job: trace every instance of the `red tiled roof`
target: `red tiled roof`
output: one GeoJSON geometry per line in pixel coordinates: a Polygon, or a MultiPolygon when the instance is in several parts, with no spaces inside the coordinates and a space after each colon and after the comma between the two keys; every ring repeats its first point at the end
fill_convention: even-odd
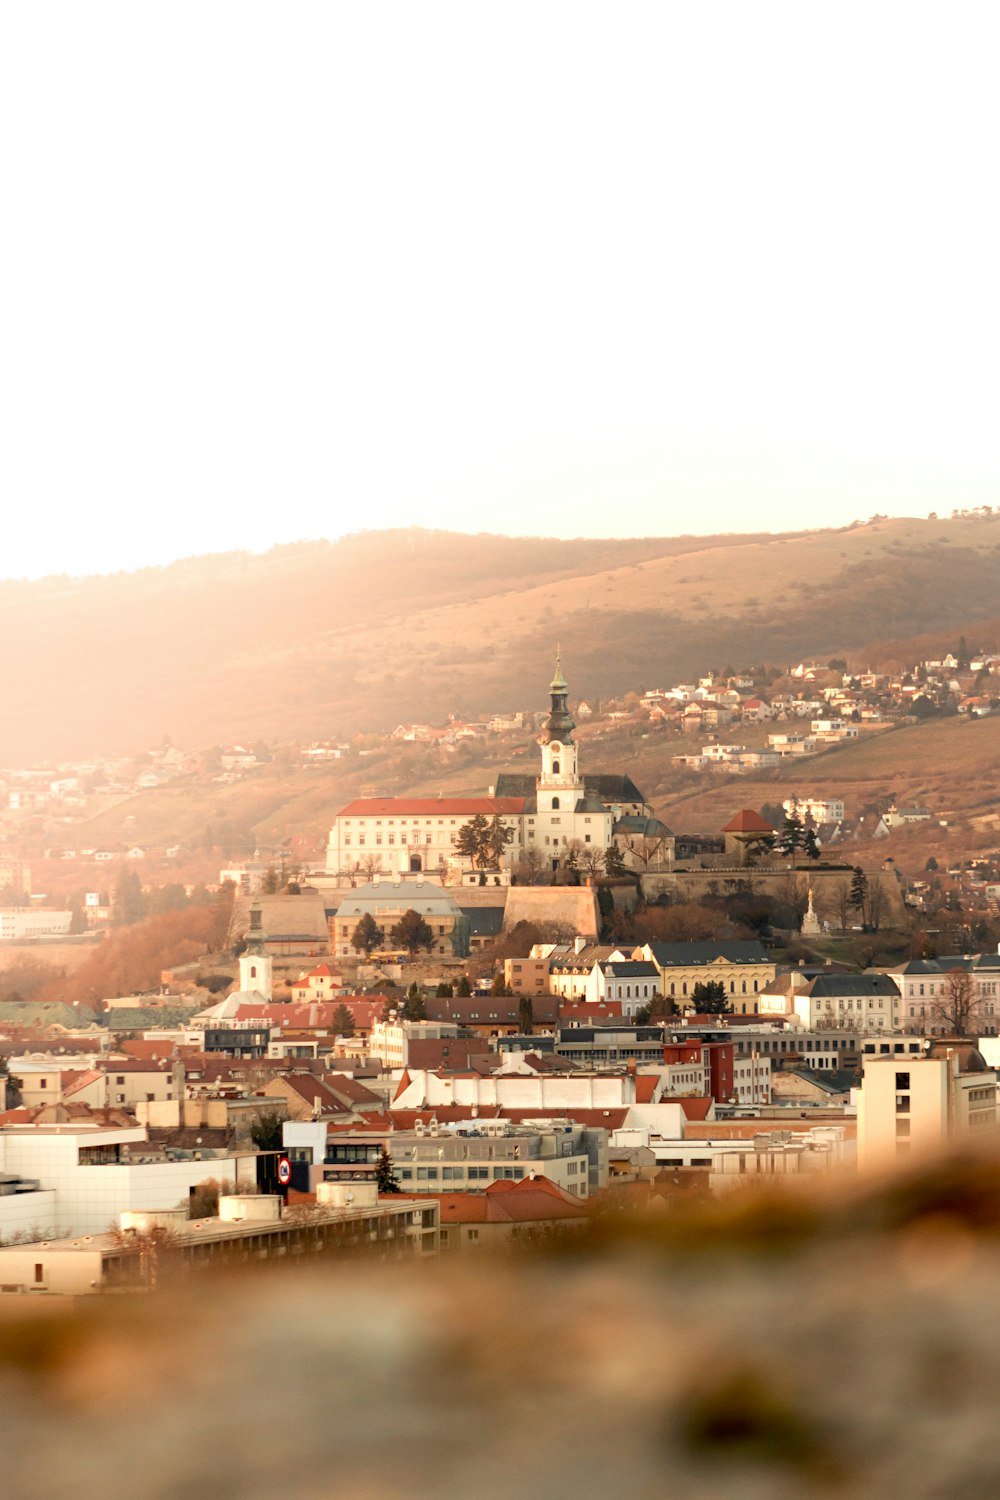
{"type": "Polygon", "coordinates": [[[692,1121],[705,1121],[710,1111],[713,1102],[710,1097],[687,1097],[672,1101],[668,1100],[665,1102],[679,1102],[687,1120],[692,1121]]]}
{"type": "Polygon", "coordinates": [[[387,997],[379,995],[371,999],[346,996],[331,1000],[287,1003],[279,1002],[262,1003],[240,1002],[237,1007],[237,1019],[241,1021],[254,1021],[272,1026],[279,1026],[286,1031],[329,1030],[334,1028],[334,1015],[342,1004],[347,1007],[357,1027],[368,1028],[381,1016],[387,997]]]}
{"type": "Polygon", "coordinates": [[[607,1018],[620,1019],[622,1015],[622,1001],[608,1001],[596,1002],[561,1000],[559,1006],[559,1016],[560,1020],[581,1019],[588,1024],[593,1024],[607,1018]]]}
{"type": "Polygon", "coordinates": [[[175,1053],[175,1043],[172,1037],[164,1037],[160,1039],[140,1039],[124,1041],[121,1045],[120,1051],[130,1057],[137,1059],[149,1059],[156,1060],[164,1058],[172,1058],[175,1053]]]}
{"type": "Polygon", "coordinates": [[[774,833],[774,829],[758,812],[749,808],[743,808],[724,826],[722,833],[774,833]]]}
{"type": "Polygon", "coordinates": [[[62,1096],[64,1100],[88,1087],[92,1084],[101,1080],[106,1075],[99,1069],[81,1071],[75,1070],[60,1073],[60,1079],[62,1096]]]}
{"type": "Polygon", "coordinates": [[[637,1074],[635,1082],[636,1088],[636,1104],[652,1103],[658,1078],[653,1074],[637,1074]]]}
{"type": "Polygon", "coordinates": [[[402,816],[442,816],[449,815],[470,817],[480,813],[489,816],[496,814],[516,815],[523,812],[525,804],[524,797],[503,797],[497,798],[479,797],[475,798],[366,798],[356,799],[340,810],[338,817],[391,815],[402,816]]]}
{"type": "Polygon", "coordinates": [[[426,1195],[436,1198],[440,1206],[440,1222],[443,1227],[448,1224],[515,1223],[579,1219],[587,1218],[587,1209],[583,1203],[546,1178],[540,1176],[519,1181],[502,1180],[492,1183],[481,1193],[447,1193],[426,1195]]]}

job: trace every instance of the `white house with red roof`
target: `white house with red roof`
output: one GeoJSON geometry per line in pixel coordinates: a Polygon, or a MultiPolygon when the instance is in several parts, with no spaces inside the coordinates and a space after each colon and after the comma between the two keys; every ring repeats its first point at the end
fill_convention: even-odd
{"type": "Polygon", "coordinates": [[[321,963],[311,970],[303,972],[291,988],[291,999],[296,1002],[304,1002],[321,1001],[349,993],[341,974],[326,963],[321,963]]]}
{"type": "Polygon", "coordinates": [[[394,875],[442,870],[454,859],[459,830],[476,816],[498,817],[513,834],[509,857],[515,861],[521,854],[521,824],[525,801],[523,797],[442,797],[357,798],[345,806],[335,817],[328,842],[326,868],[333,876],[359,868],[388,875],[394,875]]]}

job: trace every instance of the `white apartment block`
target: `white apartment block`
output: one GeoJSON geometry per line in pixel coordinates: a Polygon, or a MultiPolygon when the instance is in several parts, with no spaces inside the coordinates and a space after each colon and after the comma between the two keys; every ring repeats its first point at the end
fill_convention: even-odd
{"type": "Polygon", "coordinates": [[[934,1043],[930,1054],[901,1058],[881,1056],[864,1056],[862,1086],[858,1094],[858,1158],[862,1170],[887,1170],[954,1145],[995,1138],[997,1122],[997,1076],[971,1043],[934,1043]]]}
{"type": "Polygon", "coordinates": [[[0,939],[11,940],[30,938],[63,936],[69,934],[73,913],[42,908],[0,908],[0,939]]]}

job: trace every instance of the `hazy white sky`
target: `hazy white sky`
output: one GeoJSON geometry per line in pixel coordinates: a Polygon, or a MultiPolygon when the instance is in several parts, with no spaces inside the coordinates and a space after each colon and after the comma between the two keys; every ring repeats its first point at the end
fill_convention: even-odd
{"type": "Polygon", "coordinates": [[[110,570],[187,555],[402,523],[546,534],[647,534],[845,523],[857,516],[1000,502],[996,10],[988,5],[693,3],[303,3],[73,3],[0,7],[0,186],[4,218],[0,376],[3,517],[0,576],[110,570]]]}

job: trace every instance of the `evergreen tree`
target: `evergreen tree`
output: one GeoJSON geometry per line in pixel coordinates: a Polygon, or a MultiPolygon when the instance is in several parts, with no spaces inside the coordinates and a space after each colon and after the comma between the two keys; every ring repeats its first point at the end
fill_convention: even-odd
{"type": "Polygon", "coordinates": [[[691,996],[695,1012],[701,1014],[726,1014],[731,1012],[724,984],[716,979],[706,982],[698,982],[693,987],[691,996]]]}
{"type": "Polygon", "coordinates": [[[438,983],[436,990],[436,996],[439,998],[451,998],[453,993],[452,986],[447,980],[443,980],[438,983]]]}
{"type": "Polygon", "coordinates": [[[597,901],[601,922],[601,932],[602,940],[606,937],[608,930],[608,925],[615,910],[614,898],[609,888],[602,885],[597,888],[597,901]]]}
{"type": "Polygon", "coordinates": [[[496,996],[504,996],[509,993],[505,984],[503,972],[499,969],[494,976],[491,983],[490,993],[496,996]]]}
{"type": "Polygon", "coordinates": [[[801,819],[795,813],[788,813],[785,818],[778,842],[779,851],[784,855],[792,857],[793,861],[796,853],[803,845],[805,835],[801,819]]]}
{"type": "Polygon", "coordinates": [[[464,859],[468,859],[474,868],[483,868],[487,862],[489,857],[490,824],[484,814],[477,814],[458,830],[455,847],[458,855],[464,859]]]}
{"type": "Polygon", "coordinates": [[[807,857],[814,860],[819,859],[820,855],[820,848],[818,839],[814,828],[810,827],[805,830],[803,838],[803,848],[807,857]]]}
{"type": "Polygon", "coordinates": [[[363,913],[351,935],[351,944],[355,950],[364,953],[365,957],[369,957],[371,953],[383,940],[384,936],[383,931],[370,913],[363,913]]]}
{"type": "Polygon", "coordinates": [[[617,844],[613,843],[604,851],[604,869],[607,877],[619,877],[625,874],[626,867],[623,853],[617,844]]]}
{"type": "Polygon", "coordinates": [[[122,868],[114,892],[113,919],[117,925],[129,925],[140,921],[147,913],[147,904],[138,875],[133,870],[122,868]]]}
{"type": "Polygon", "coordinates": [[[499,869],[507,847],[514,839],[514,828],[505,825],[500,814],[496,814],[489,823],[483,843],[486,866],[493,870],[499,869]]]}
{"type": "Polygon", "coordinates": [[[519,1027],[522,1034],[530,1036],[533,1032],[533,1006],[531,996],[524,995],[520,998],[518,1007],[519,1027]]]}
{"type": "Polygon", "coordinates": [[[406,1019],[412,1021],[421,1021],[427,1019],[426,1005],[421,988],[417,982],[413,980],[407,992],[405,1004],[405,1011],[406,1019]]]}
{"type": "Polygon", "coordinates": [[[855,867],[853,871],[847,905],[858,911],[861,917],[862,927],[867,929],[868,880],[861,867],[855,867]]]}
{"type": "Polygon", "coordinates": [[[416,910],[409,908],[390,931],[390,939],[394,948],[404,948],[412,957],[422,948],[430,951],[434,944],[434,935],[432,929],[416,910]]]}
{"type": "Polygon", "coordinates": [[[457,989],[457,995],[464,998],[472,995],[471,986],[467,975],[463,974],[459,981],[457,989]]]}
{"type": "Polygon", "coordinates": [[[355,1024],[353,1014],[347,1005],[341,1002],[334,1011],[332,1019],[333,1028],[337,1035],[349,1038],[355,1034],[355,1024]]]}
{"type": "Polygon", "coordinates": [[[278,1111],[270,1110],[258,1115],[251,1125],[250,1133],[253,1144],[260,1151],[279,1150],[283,1143],[283,1116],[278,1111]]]}
{"type": "Polygon", "coordinates": [[[401,1190],[399,1182],[395,1174],[393,1161],[386,1147],[384,1145],[376,1164],[375,1179],[378,1194],[398,1194],[401,1190]]]}

